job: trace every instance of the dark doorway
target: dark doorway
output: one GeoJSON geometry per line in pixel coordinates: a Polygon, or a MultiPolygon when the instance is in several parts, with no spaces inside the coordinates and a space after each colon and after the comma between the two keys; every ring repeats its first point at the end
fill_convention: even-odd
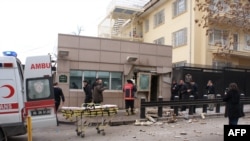
{"type": "Polygon", "coordinates": [[[158,86],[157,88],[158,84],[158,80],[159,76],[157,75],[152,75],[151,78],[151,82],[150,97],[150,101],[157,101],[157,100],[158,86]]]}

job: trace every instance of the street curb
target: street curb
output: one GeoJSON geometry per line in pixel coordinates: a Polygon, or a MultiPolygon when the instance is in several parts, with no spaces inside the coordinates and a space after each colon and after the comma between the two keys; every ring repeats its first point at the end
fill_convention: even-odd
{"type": "MultiPolygon", "coordinates": [[[[145,122],[149,120],[146,118],[141,119],[140,117],[136,117],[133,119],[126,120],[126,119],[121,120],[117,120],[109,121],[109,125],[112,126],[116,126],[125,125],[134,124],[136,120],[138,120],[142,122],[145,122]]],[[[186,114],[179,116],[181,115],[177,116],[176,117],[177,120],[183,119],[186,120],[191,119],[198,118],[202,119],[201,114],[201,113],[198,114],[188,115],[188,113],[184,113],[186,114]]],[[[205,117],[206,118],[211,117],[209,118],[224,117],[224,113],[204,113],[205,117]]],[[[59,120],[58,122],[62,124],[72,125],[76,124],[76,121],[69,121],[59,120]]],[[[170,119],[171,118],[173,117],[169,116],[167,117],[159,117],[155,118],[157,122],[158,121],[166,121],[170,119]]],[[[100,124],[100,122],[90,122],[90,125],[93,125],[100,124]]],[[[245,115],[250,114],[250,111],[244,111],[245,115]]],[[[117,116],[119,116],[118,114],[117,116]]]]}
{"type": "MultiPolygon", "coordinates": [[[[109,125],[112,126],[129,125],[134,124],[136,120],[141,120],[139,121],[144,122],[149,121],[146,118],[144,119],[139,119],[129,120],[115,121],[111,121],[110,120],[109,125]]],[[[177,121],[179,119],[184,119],[186,120],[196,118],[201,118],[201,115],[188,115],[188,117],[182,116],[178,116],[176,117],[177,121]]],[[[216,113],[218,114],[214,113],[216,114],[208,114],[206,115],[205,113],[205,117],[214,117],[212,118],[220,117],[224,117],[224,113],[216,113]]],[[[64,124],[73,125],[77,122],[73,121],[59,121],[59,123],[64,124]]],[[[159,117],[155,119],[157,120],[155,121],[166,121],[172,117],[159,117]]],[[[99,123],[96,122],[91,122],[90,125],[95,125],[99,123]]],[[[249,114],[250,112],[245,112],[245,114],[249,114]]]]}

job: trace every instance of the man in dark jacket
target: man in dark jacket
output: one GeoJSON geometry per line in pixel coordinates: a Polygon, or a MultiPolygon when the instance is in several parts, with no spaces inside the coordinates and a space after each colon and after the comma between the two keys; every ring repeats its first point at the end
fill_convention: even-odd
{"type": "Polygon", "coordinates": [[[84,85],[83,89],[85,93],[85,98],[84,103],[91,103],[92,101],[92,88],[88,81],[86,80],[83,81],[83,87],[84,85]]]}
{"type": "MultiPolygon", "coordinates": [[[[190,89],[188,89],[189,95],[192,95],[194,98],[194,100],[198,99],[198,86],[196,82],[192,80],[190,82],[190,89]]],[[[193,105],[193,112],[196,113],[196,105],[193,105]]]]}
{"type": "Polygon", "coordinates": [[[178,90],[178,84],[175,79],[174,81],[173,79],[171,86],[171,96],[170,100],[174,100],[175,95],[176,96],[179,96],[178,92],[179,88],[178,90]]]}
{"type": "Polygon", "coordinates": [[[229,125],[237,125],[240,117],[244,116],[244,114],[241,108],[240,99],[240,92],[236,83],[230,83],[229,86],[228,92],[226,94],[223,98],[223,102],[224,100],[226,103],[225,113],[225,117],[228,117],[229,121],[229,125]]]}
{"type": "MultiPolygon", "coordinates": [[[[62,99],[62,106],[64,104],[65,100],[65,98],[62,90],[59,86],[58,88],[58,83],[56,82],[53,84],[54,88],[54,94],[55,104],[56,116],[57,118],[57,112],[60,105],[62,99]]],[[[59,125],[58,118],[57,120],[57,127],[59,125]]]]}
{"type": "MultiPolygon", "coordinates": [[[[182,100],[188,100],[189,98],[189,96],[187,90],[187,86],[185,82],[183,81],[185,80],[180,80],[179,83],[178,88],[179,86],[179,92],[181,101],[182,100]]],[[[181,111],[185,111],[187,107],[186,105],[182,105],[181,107],[181,111]]]]}
{"type": "Polygon", "coordinates": [[[96,85],[94,86],[93,97],[93,102],[96,104],[101,104],[103,101],[103,91],[107,89],[107,88],[103,86],[102,81],[102,79],[98,79],[96,85]]]}
{"type": "MultiPolygon", "coordinates": [[[[213,83],[212,80],[208,80],[208,82],[206,86],[207,93],[208,99],[214,99],[216,94],[215,93],[215,88],[213,83]]],[[[208,110],[213,111],[214,109],[214,104],[212,103],[213,104],[208,104],[208,110]]]]}

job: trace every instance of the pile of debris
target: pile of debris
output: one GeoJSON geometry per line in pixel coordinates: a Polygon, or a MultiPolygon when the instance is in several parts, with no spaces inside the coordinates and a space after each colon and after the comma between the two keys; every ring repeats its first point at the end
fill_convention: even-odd
{"type": "MultiPolygon", "coordinates": [[[[139,126],[147,126],[151,125],[155,123],[160,123],[157,121],[159,118],[157,113],[157,109],[149,109],[151,110],[147,110],[145,117],[146,117],[146,122],[145,120],[141,121],[142,120],[136,120],[134,124],[134,125],[139,126]]],[[[173,109],[164,109],[163,112],[162,118],[165,119],[166,123],[175,123],[177,122],[177,118],[176,114],[175,114],[173,109]]],[[[192,121],[196,121],[195,119],[193,120],[189,118],[189,115],[181,112],[178,112],[179,116],[183,116],[185,120],[188,120],[190,124],[192,121]]],[[[201,115],[200,113],[201,119],[205,119],[205,113],[201,113],[201,115]]]]}
{"type": "MultiPolygon", "coordinates": [[[[136,126],[142,126],[140,125],[147,126],[151,125],[157,122],[158,116],[156,110],[148,110],[145,116],[147,120],[148,121],[144,121],[136,120],[135,123],[136,126]]],[[[163,114],[164,116],[162,117],[168,117],[167,119],[167,123],[173,123],[177,122],[177,118],[172,109],[167,109],[169,110],[164,110],[163,114]]]]}

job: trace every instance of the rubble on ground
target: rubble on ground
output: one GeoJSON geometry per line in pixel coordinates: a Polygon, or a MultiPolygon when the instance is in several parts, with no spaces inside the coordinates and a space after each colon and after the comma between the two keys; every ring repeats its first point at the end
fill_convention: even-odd
{"type": "MultiPolygon", "coordinates": [[[[159,117],[158,116],[158,112],[157,108],[152,108],[154,109],[147,109],[145,117],[146,117],[146,121],[142,121],[136,120],[135,123],[136,126],[149,126],[153,124],[161,125],[163,123],[157,123],[160,121],[157,121],[159,117]]],[[[177,118],[176,114],[175,114],[173,109],[164,109],[162,115],[163,118],[167,118],[166,119],[165,123],[175,123],[177,122],[177,118]]],[[[192,115],[191,117],[188,113],[182,112],[177,113],[184,118],[187,122],[188,123],[198,122],[199,120],[194,118],[192,115]]],[[[205,113],[201,113],[200,115],[201,119],[205,120],[205,113]]],[[[201,122],[201,124],[206,124],[205,122],[201,122]]]]}

